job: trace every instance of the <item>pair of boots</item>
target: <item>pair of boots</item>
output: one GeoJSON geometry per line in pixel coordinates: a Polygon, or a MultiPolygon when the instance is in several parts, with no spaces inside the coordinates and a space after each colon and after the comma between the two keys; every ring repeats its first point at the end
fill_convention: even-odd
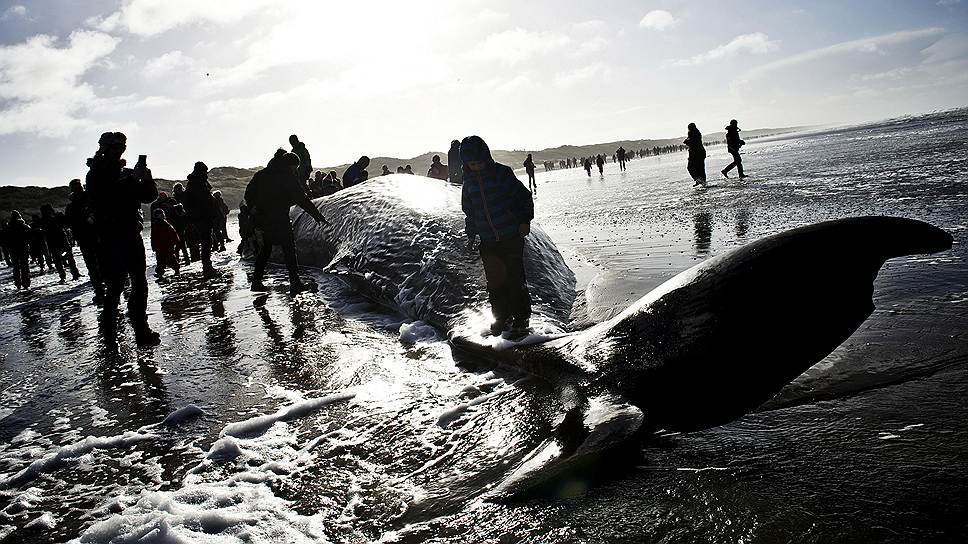
{"type": "Polygon", "coordinates": [[[491,324],[490,329],[491,335],[496,336],[500,335],[507,330],[513,334],[520,334],[527,333],[529,329],[529,318],[513,318],[511,319],[497,319],[491,324]]]}
{"type": "MultiPolygon", "coordinates": [[[[116,309],[105,308],[99,317],[100,327],[102,335],[107,341],[115,341],[117,337],[117,333],[119,316],[116,309]]],[[[135,333],[135,341],[138,346],[154,346],[160,344],[160,334],[150,328],[147,321],[141,322],[132,321],[132,327],[135,333]]]]}

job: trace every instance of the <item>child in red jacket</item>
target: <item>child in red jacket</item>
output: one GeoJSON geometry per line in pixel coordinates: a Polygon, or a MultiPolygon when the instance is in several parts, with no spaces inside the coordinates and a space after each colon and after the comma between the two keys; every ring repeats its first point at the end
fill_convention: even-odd
{"type": "Polygon", "coordinates": [[[164,210],[158,208],[152,213],[151,236],[151,246],[156,255],[156,266],[155,271],[158,278],[162,277],[166,267],[172,268],[176,276],[179,275],[179,262],[177,251],[180,239],[175,229],[166,219],[164,210]]]}

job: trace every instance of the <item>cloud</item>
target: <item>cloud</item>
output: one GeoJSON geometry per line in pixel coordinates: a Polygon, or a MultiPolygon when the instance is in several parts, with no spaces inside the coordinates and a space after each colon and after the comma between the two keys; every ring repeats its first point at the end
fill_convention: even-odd
{"type": "Polygon", "coordinates": [[[179,50],[175,50],[166,53],[158,57],[148,60],[145,64],[143,72],[148,78],[158,78],[168,74],[177,68],[191,65],[194,60],[186,56],[179,50]]]}
{"type": "Polygon", "coordinates": [[[75,31],[69,37],[65,47],[59,47],[57,38],[46,35],[36,35],[19,44],[0,47],[0,115],[0,135],[23,132],[51,136],[65,136],[83,123],[77,114],[97,102],[98,98],[90,85],[81,81],[82,76],[115,50],[119,40],[103,33],[90,31],[75,31]]]}
{"type": "Polygon", "coordinates": [[[609,41],[603,37],[597,36],[580,44],[574,52],[578,55],[591,55],[599,52],[605,49],[608,45],[609,41]]]}
{"type": "Polygon", "coordinates": [[[595,32],[603,30],[606,26],[605,21],[594,19],[571,24],[573,29],[578,32],[595,32]]]}
{"type": "Polygon", "coordinates": [[[737,83],[744,83],[763,78],[773,72],[806,63],[851,53],[870,54],[878,54],[883,53],[883,48],[919,40],[941,37],[944,33],[944,29],[933,27],[923,29],[902,31],[866,38],[844,42],[807,51],[753,68],[738,78],[737,83]]]}
{"type": "Polygon", "coordinates": [[[490,35],[482,42],[478,44],[467,54],[469,58],[482,61],[500,61],[509,64],[516,64],[527,60],[536,56],[546,54],[565,46],[571,41],[567,35],[550,31],[533,32],[518,28],[490,35]]]}
{"type": "Polygon", "coordinates": [[[208,2],[193,0],[125,0],[119,10],[104,17],[96,17],[88,20],[87,24],[105,32],[125,31],[142,36],[154,36],[184,25],[205,23],[226,24],[236,23],[252,13],[273,4],[272,0],[233,0],[229,2],[208,2]]]}
{"type": "Polygon", "coordinates": [[[962,1],[960,0],[938,0],[937,5],[942,6],[948,7],[949,6],[953,6],[958,4],[962,1]]]}
{"type": "Polygon", "coordinates": [[[26,7],[22,5],[12,5],[0,15],[0,20],[16,19],[18,18],[22,19],[26,19],[28,11],[26,7]]]}
{"type": "Polygon", "coordinates": [[[663,10],[654,10],[649,12],[640,20],[639,25],[642,28],[646,28],[659,31],[663,31],[674,27],[680,22],[670,12],[663,10]]]}
{"type": "Polygon", "coordinates": [[[732,57],[741,53],[765,54],[778,49],[778,42],[770,40],[767,34],[758,32],[738,36],[728,43],[719,46],[713,49],[686,59],[677,60],[672,62],[672,66],[694,66],[704,64],[708,62],[732,57]]]}
{"type": "Polygon", "coordinates": [[[611,72],[609,67],[602,63],[596,63],[569,71],[556,74],[553,80],[553,85],[559,88],[570,88],[586,81],[608,77],[611,72]]]}
{"type": "Polygon", "coordinates": [[[478,20],[485,22],[498,22],[503,21],[509,18],[511,16],[505,12],[501,12],[490,9],[485,9],[478,14],[478,20]]]}

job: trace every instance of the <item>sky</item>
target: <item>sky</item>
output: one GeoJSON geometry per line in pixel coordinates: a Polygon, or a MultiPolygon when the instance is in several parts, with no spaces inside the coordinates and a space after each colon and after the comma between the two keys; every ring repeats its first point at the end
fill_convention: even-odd
{"type": "Polygon", "coordinates": [[[341,2],[318,0],[56,0],[0,2],[0,185],[61,185],[86,173],[85,160],[95,152],[99,133],[116,129],[128,134],[129,163],[145,153],[156,178],[183,179],[195,162],[246,167],[264,164],[293,132],[307,143],[317,167],[351,162],[362,155],[409,158],[431,150],[447,150],[450,140],[477,133],[494,148],[534,150],[561,145],[684,135],[686,123],[695,122],[703,132],[719,132],[732,117],[748,128],[851,123],[968,105],[968,0],[838,0],[632,1],[402,0],[341,2]]]}

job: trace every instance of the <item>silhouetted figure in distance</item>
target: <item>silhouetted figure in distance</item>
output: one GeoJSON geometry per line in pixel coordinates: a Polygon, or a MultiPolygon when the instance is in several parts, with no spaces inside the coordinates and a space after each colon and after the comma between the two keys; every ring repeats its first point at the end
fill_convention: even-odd
{"type": "Polygon", "coordinates": [[[603,175],[604,157],[600,154],[596,156],[596,164],[601,177],[603,175]]]}
{"type": "Polygon", "coordinates": [[[262,281],[273,246],[280,246],[283,252],[289,276],[291,294],[296,294],[307,289],[299,278],[293,234],[289,218],[289,210],[292,205],[298,205],[319,223],[325,223],[325,219],[301,189],[297,176],[299,157],[280,149],[269,162],[267,167],[257,172],[247,186],[244,199],[249,207],[254,226],[263,232],[263,243],[256,258],[251,287],[252,291],[267,291],[262,281]]]}
{"type": "Polygon", "coordinates": [[[298,156],[300,160],[299,170],[297,172],[297,176],[300,186],[305,189],[308,188],[308,182],[312,169],[311,159],[310,154],[305,144],[298,139],[297,135],[293,134],[289,138],[290,145],[292,146],[292,152],[298,156]]]}
{"type": "Polygon", "coordinates": [[[388,167],[386,164],[382,165],[382,171],[380,175],[383,176],[387,175],[392,174],[392,173],[388,167]]]}
{"type": "Polygon", "coordinates": [[[591,175],[592,166],[590,158],[586,157],[583,162],[583,166],[589,178],[591,175]]]}
{"type": "Polygon", "coordinates": [[[23,219],[19,211],[13,210],[6,230],[8,251],[11,259],[15,286],[19,289],[27,289],[30,285],[30,272],[29,268],[30,250],[29,244],[30,228],[23,219]]]}
{"type": "Polygon", "coordinates": [[[706,153],[702,139],[702,135],[694,123],[689,123],[687,130],[687,139],[683,142],[688,148],[688,156],[687,169],[689,173],[694,181],[694,186],[706,183],[705,161],[706,153]]]}
{"type": "Polygon", "coordinates": [[[413,171],[412,172],[412,167],[409,163],[408,165],[406,165],[403,171],[403,173],[413,175],[415,175],[413,171]]]}
{"type": "Polygon", "coordinates": [[[145,274],[146,258],[141,232],[143,228],[141,206],[152,202],[158,195],[157,187],[142,155],[133,169],[126,168],[122,156],[126,149],[126,136],[119,132],[106,132],[100,138],[98,151],[91,161],[86,181],[101,253],[99,259],[107,288],[101,322],[105,337],[111,339],[116,332],[118,307],[125,278],[130,278],[131,290],[128,300],[128,314],[138,344],[147,345],[160,343],[159,335],[150,329],[147,319],[147,304],[148,286],[145,274]]]}
{"type": "Polygon", "coordinates": [[[428,171],[428,177],[447,181],[448,173],[447,165],[442,164],[439,155],[434,155],[432,159],[432,163],[428,171]]]}
{"type": "Polygon", "coordinates": [[[528,178],[528,187],[536,196],[537,189],[536,185],[535,172],[535,165],[533,161],[532,153],[529,153],[523,164],[525,168],[528,178]]]}
{"type": "Polygon", "coordinates": [[[616,151],[616,155],[620,166],[620,171],[626,171],[626,150],[620,146],[616,151]]]}
{"type": "Polygon", "coordinates": [[[736,166],[740,180],[747,177],[744,173],[741,156],[739,152],[741,146],[746,144],[739,136],[739,130],[737,120],[733,119],[726,128],[726,137],[727,149],[734,161],[721,171],[722,175],[728,179],[728,172],[736,166]]]}
{"type": "Polygon", "coordinates": [[[531,310],[531,299],[527,287],[523,261],[524,239],[530,232],[530,225],[534,212],[532,194],[515,176],[510,167],[494,162],[487,145],[480,137],[470,136],[461,141],[461,156],[463,163],[462,208],[465,214],[465,230],[468,240],[468,247],[472,247],[476,237],[480,237],[480,254],[484,267],[488,293],[494,319],[490,327],[491,334],[499,335],[510,326],[515,335],[527,332],[531,310]]]}
{"type": "Polygon", "coordinates": [[[47,247],[60,279],[60,283],[66,283],[66,273],[65,269],[69,269],[72,275],[72,279],[76,281],[80,276],[67,235],[65,230],[67,226],[63,218],[56,215],[53,207],[49,204],[45,204],[40,208],[41,214],[41,222],[47,247]]]}

